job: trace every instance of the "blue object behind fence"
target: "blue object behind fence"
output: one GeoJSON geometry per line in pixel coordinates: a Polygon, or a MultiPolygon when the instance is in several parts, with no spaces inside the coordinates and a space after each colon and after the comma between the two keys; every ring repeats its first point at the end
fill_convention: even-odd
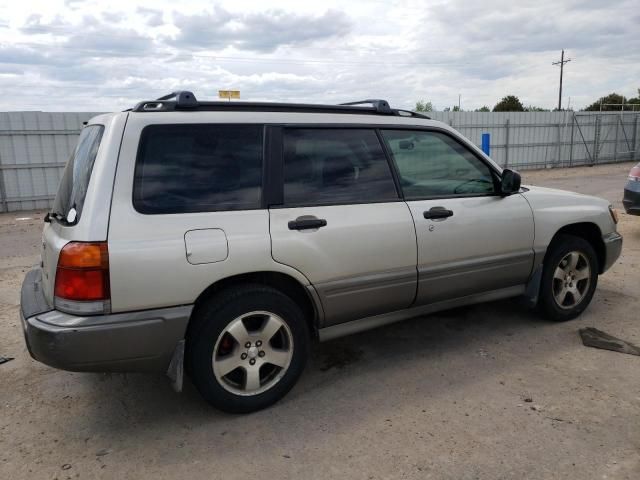
{"type": "Polygon", "coordinates": [[[481,147],[484,153],[488,156],[490,156],[490,134],[488,133],[483,133],[481,139],[482,137],[482,142],[481,147]]]}

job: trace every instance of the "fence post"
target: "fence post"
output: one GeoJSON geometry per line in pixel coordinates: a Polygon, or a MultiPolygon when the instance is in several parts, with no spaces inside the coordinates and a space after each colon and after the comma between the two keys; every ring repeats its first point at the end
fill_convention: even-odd
{"type": "Polygon", "coordinates": [[[631,157],[634,161],[636,160],[638,156],[637,140],[638,122],[639,117],[640,119],[640,114],[637,114],[634,120],[633,135],[633,150],[632,157],[631,157]]]}
{"type": "Polygon", "coordinates": [[[8,202],[7,200],[5,184],[4,169],[1,168],[2,164],[2,156],[0,156],[0,207],[0,212],[8,212],[8,202]]]}
{"type": "Polygon", "coordinates": [[[509,163],[509,147],[510,125],[510,119],[506,119],[505,124],[505,159],[504,168],[508,167],[509,163]]]}
{"type": "MultiPolygon", "coordinates": [[[[614,154],[613,163],[617,162],[618,149],[619,133],[618,128],[620,123],[622,119],[622,114],[619,116],[616,115],[615,130],[614,150],[614,154]]],[[[623,127],[624,129],[624,124],[623,127]]]]}
{"type": "Polygon", "coordinates": [[[572,166],[573,156],[574,137],[575,123],[576,120],[575,115],[575,111],[572,115],[571,132],[570,146],[569,155],[569,164],[570,168],[572,166]]]}
{"type": "Polygon", "coordinates": [[[556,160],[557,166],[560,166],[561,161],[562,139],[562,124],[558,122],[557,127],[557,158],[556,160]]]}
{"type": "Polygon", "coordinates": [[[600,126],[600,122],[601,118],[598,114],[596,117],[594,136],[594,142],[592,160],[592,165],[596,165],[598,156],[599,150],[599,142],[600,126]]]}
{"type": "Polygon", "coordinates": [[[481,147],[483,152],[488,156],[490,156],[490,134],[488,133],[482,133],[481,138],[481,147]]]}

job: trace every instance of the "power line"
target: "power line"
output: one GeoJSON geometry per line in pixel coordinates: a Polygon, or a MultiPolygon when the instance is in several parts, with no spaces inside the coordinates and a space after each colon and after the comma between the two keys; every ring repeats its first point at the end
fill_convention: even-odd
{"type": "Polygon", "coordinates": [[[560,61],[554,62],[551,64],[555,66],[560,66],[560,77],[559,88],[558,109],[559,111],[562,110],[562,95],[563,75],[563,71],[564,65],[573,59],[564,59],[564,48],[561,53],[561,57],[560,61]]]}

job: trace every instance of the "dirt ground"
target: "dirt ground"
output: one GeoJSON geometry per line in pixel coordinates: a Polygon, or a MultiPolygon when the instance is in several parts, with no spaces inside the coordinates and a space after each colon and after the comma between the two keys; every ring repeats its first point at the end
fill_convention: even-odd
{"type": "MultiPolygon", "coordinates": [[[[625,238],[622,257],[601,280],[591,306],[578,320],[560,324],[544,321],[513,300],[469,307],[417,319],[318,345],[300,382],[284,400],[268,410],[245,416],[226,415],[208,407],[189,383],[182,394],[174,393],[163,375],[85,374],[58,371],[31,360],[25,347],[18,317],[19,289],[24,273],[37,261],[43,211],[0,215],[0,355],[16,358],[0,366],[0,479],[137,478],[141,479],[330,478],[369,479],[394,478],[439,479],[640,479],[640,357],[583,347],[577,329],[590,325],[640,345],[640,218],[621,214],[620,229],[625,238]]],[[[600,167],[524,172],[524,183],[564,188],[602,196],[619,206],[630,163],[600,167]]]]}

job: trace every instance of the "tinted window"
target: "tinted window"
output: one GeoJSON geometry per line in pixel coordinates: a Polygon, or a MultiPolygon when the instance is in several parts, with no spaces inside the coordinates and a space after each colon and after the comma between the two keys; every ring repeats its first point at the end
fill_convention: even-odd
{"type": "Polygon", "coordinates": [[[98,125],[91,125],[82,129],[76,148],[65,168],[54,202],[52,211],[57,213],[66,218],[71,208],[76,210],[75,222],[79,221],[87,191],[93,167],[103,133],[105,127],[98,125]]]}
{"type": "Polygon", "coordinates": [[[260,208],[261,199],[262,159],[262,127],[249,125],[183,125],[155,125],[146,127],[142,133],[136,168],[133,199],[135,208],[142,213],[176,213],[260,208]]]}
{"type": "Polygon", "coordinates": [[[375,131],[362,129],[287,129],[284,133],[284,205],[313,205],[351,203],[363,203],[392,201],[398,198],[389,166],[375,131]]]}
{"type": "Polygon", "coordinates": [[[447,135],[438,132],[416,131],[386,130],[383,135],[393,156],[399,172],[401,185],[406,199],[412,199],[458,195],[482,195],[494,193],[494,179],[489,167],[464,146],[447,135]]]}

